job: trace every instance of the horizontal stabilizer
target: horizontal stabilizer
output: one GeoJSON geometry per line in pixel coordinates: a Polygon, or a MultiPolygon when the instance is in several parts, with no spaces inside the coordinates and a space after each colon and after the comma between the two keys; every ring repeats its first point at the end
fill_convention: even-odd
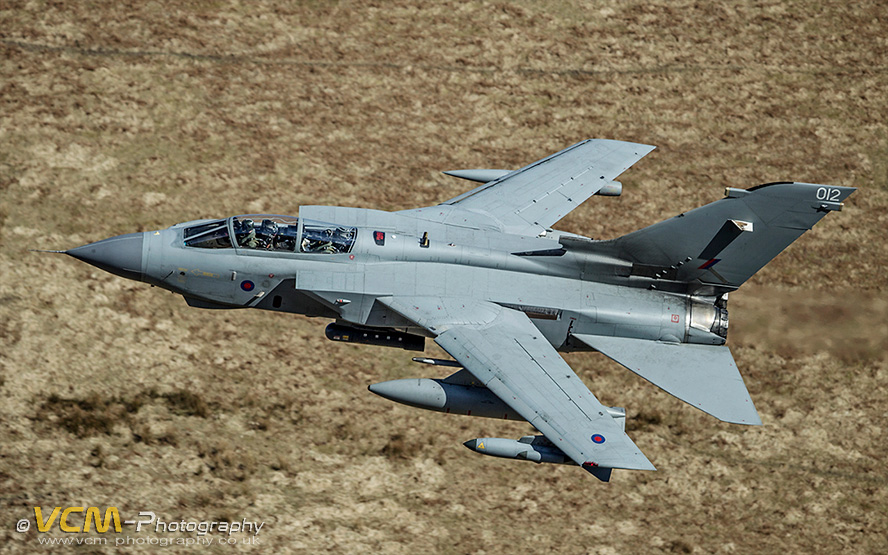
{"type": "Polygon", "coordinates": [[[679,399],[723,421],[740,424],[762,425],[759,417],[728,347],[719,346],[667,343],[630,338],[578,334],[574,337],[679,399]]]}

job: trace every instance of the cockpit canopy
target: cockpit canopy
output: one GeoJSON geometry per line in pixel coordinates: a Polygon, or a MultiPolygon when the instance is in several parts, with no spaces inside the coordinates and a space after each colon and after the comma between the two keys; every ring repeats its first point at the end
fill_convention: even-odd
{"type": "Polygon", "coordinates": [[[249,215],[230,217],[235,239],[235,246],[243,248],[294,252],[297,244],[298,230],[298,219],[284,216],[249,215]]]}
{"type": "Polygon", "coordinates": [[[233,248],[307,253],[341,254],[350,252],[354,244],[357,228],[308,220],[301,221],[295,217],[259,214],[235,216],[227,219],[208,222],[186,228],[184,232],[184,242],[186,247],[207,248],[233,248]]]}

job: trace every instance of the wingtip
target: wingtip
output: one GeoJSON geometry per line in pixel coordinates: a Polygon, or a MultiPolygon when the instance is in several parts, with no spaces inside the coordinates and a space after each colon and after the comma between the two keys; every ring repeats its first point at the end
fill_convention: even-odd
{"type": "Polygon", "coordinates": [[[755,418],[751,418],[744,420],[723,420],[729,423],[736,424],[752,426],[762,426],[763,424],[762,420],[755,414],[755,418]]]}
{"type": "Polygon", "coordinates": [[[657,468],[652,464],[650,460],[646,458],[643,454],[640,454],[640,458],[644,460],[639,462],[630,469],[634,470],[653,471],[657,471],[657,468]]]}

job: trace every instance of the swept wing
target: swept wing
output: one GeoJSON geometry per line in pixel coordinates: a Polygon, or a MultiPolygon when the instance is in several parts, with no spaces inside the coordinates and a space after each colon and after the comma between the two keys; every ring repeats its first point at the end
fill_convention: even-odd
{"type": "Polygon", "coordinates": [[[602,469],[616,468],[650,470],[656,469],[625,433],[620,426],[524,314],[489,302],[431,297],[390,297],[379,300],[406,318],[437,335],[435,341],[489,389],[542,433],[556,446],[574,461],[600,478],[602,469]]]}
{"type": "Polygon", "coordinates": [[[591,139],[576,144],[548,157],[516,170],[447,201],[441,203],[488,214],[502,223],[507,232],[528,235],[536,235],[550,227],[655,148],[649,145],[602,139],[591,139]]]}

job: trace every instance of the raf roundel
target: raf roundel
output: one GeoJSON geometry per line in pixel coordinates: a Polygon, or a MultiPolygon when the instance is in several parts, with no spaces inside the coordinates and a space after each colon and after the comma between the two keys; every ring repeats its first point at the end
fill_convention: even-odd
{"type": "Polygon", "coordinates": [[[595,443],[598,444],[602,444],[606,441],[604,436],[600,434],[595,434],[591,436],[591,440],[595,443]]]}
{"type": "Polygon", "coordinates": [[[242,290],[247,291],[251,291],[253,290],[255,286],[253,282],[249,280],[244,280],[246,281],[241,282],[240,286],[242,290]]]}

